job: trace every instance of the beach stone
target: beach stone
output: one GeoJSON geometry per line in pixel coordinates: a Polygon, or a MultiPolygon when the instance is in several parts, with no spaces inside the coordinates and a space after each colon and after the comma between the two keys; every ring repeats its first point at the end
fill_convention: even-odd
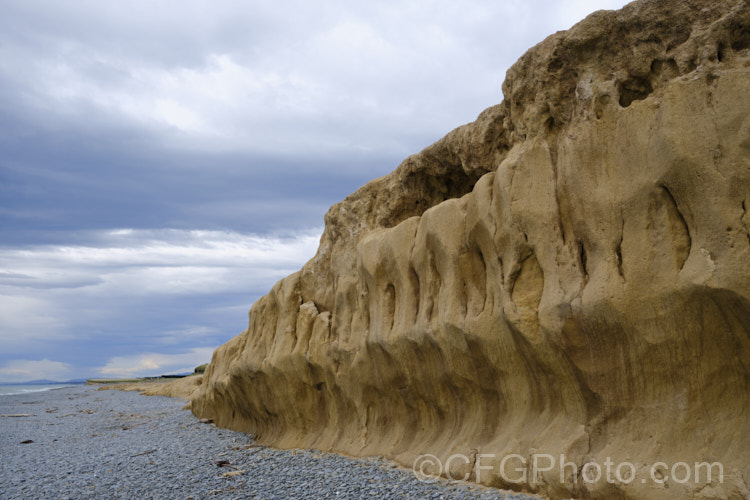
{"type": "MultiPolygon", "coordinates": [[[[229,499],[255,497],[267,499],[298,498],[368,498],[372,495],[383,498],[402,484],[407,498],[443,498],[504,499],[507,493],[489,489],[471,491],[468,484],[450,484],[444,481],[433,484],[422,483],[408,470],[393,468],[391,462],[380,458],[356,459],[315,451],[247,448],[254,443],[248,434],[202,425],[184,406],[183,400],[159,396],[149,397],[126,391],[98,391],[96,386],[75,386],[35,394],[34,398],[59,408],[59,414],[42,413],[21,419],[7,419],[0,427],[0,447],[7,459],[0,462],[0,495],[1,499],[58,498],[155,498],[229,499]],[[80,401],[93,410],[92,414],[76,412],[80,401]],[[122,431],[122,423],[132,421],[139,423],[127,431],[122,431]],[[21,445],[21,438],[32,437],[36,446],[21,445]],[[360,485],[370,485],[370,493],[365,493],[360,485]],[[219,468],[216,462],[228,464],[219,468]]],[[[28,401],[29,395],[0,396],[0,413],[15,413],[28,401]]]]}

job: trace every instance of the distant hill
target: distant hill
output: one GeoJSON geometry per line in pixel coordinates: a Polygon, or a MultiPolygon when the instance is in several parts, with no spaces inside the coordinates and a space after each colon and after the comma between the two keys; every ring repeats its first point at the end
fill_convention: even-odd
{"type": "Polygon", "coordinates": [[[61,384],[85,384],[87,379],[73,379],[66,381],[60,381],[45,379],[39,379],[37,380],[28,381],[20,382],[4,382],[3,385],[38,385],[61,384]]]}

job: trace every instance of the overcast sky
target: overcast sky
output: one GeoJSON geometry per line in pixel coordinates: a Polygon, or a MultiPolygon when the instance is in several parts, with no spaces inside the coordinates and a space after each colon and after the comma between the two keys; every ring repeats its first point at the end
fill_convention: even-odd
{"type": "Polygon", "coordinates": [[[153,375],[185,371],[209,360],[213,349],[246,328],[248,308],[279,279],[292,272],[314,255],[326,210],[367,181],[392,171],[401,161],[502,100],[501,84],[507,69],[523,52],[557,30],[566,29],[594,10],[620,8],[622,0],[517,0],[475,1],[407,0],[379,2],[327,1],[54,1],[2,0],[0,10],[0,381],[153,375]]]}

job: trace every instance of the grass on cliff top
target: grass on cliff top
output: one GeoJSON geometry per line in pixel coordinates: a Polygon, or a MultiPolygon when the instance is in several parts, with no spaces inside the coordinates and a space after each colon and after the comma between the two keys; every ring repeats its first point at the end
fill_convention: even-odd
{"type": "Polygon", "coordinates": [[[89,379],[85,382],[89,385],[114,384],[121,383],[157,382],[174,380],[179,378],[183,378],[186,376],[190,376],[204,373],[208,363],[205,363],[195,368],[194,373],[186,375],[165,376],[151,377],[125,378],[97,379],[89,379]]]}
{"type": "Polygon", "coordinates": [[[122,383],[134,383],[138,382],[154,380],[155,379],[139,378],[121,378],[119,379],[88,379],[86,382],[87,385],[109,384],[122,383]]]}
{"type": "Polygon", "coordinates": [[[192,376],[197,374],[191,374],[186,376],[176,377],[171,376],[165,377],[153,377],[131,378],[98,379],[89,379],[86,381],[87,385],[115,384],[120,383],[129,383],[152,382],[162,382],[171,381],[192,376]]]}

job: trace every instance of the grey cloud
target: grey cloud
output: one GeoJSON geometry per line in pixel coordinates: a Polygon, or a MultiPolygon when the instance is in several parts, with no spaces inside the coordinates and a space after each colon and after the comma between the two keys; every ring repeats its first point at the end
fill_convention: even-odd
{"type": "Polygon", "coordinates": [[[50,358],[56,354],[83,370],[116,355],[134,355],[146,351],[168,354],[185,349],[185,342],[194,347],[216,347],[245,328],[248,307],[279,279],[300,266],[313,255],[320,229],[305,233],[273,236],[220,231],[142,230],[123,230],[95,231],[81,237],[89,243],[72,246],[44,245],[0,249],[0,340],[4,345],[0,364],[31,353],[50,358]],[[86,352],[88,356],[79,360],[79,351],[86,352]]]}
{"type": "Polygon", "coordinates": [[[32,280],[35,278],[32,276],[20,273],[6,272],[0,272],[0,280],[8,280],[6,279],[15,280],[32,280]]]}
{"type": "Polygon", "coordinates": [[[621,0],[548,2],[422,1],[351,2],[170,0],[131,3],[88,0],[73,2],[5,0],[0,6],[0,297],[0,366],[61,366],[69,363],[83,377],[96,368],[145,359],[182,362],[201,348],[217,346],[246,327],[246,309],[280,277],[297,268],[312,254],[325,210],[369,180],[393,170],[399,162],[502,99],[500,87],[505,71],[527,48],[598,7],[617,7],[621,0]],[[294,235],[308,237],[309,255],[296,251],[294,235]],[[280,254],[270,259],[268,247],[280,254]]]}

